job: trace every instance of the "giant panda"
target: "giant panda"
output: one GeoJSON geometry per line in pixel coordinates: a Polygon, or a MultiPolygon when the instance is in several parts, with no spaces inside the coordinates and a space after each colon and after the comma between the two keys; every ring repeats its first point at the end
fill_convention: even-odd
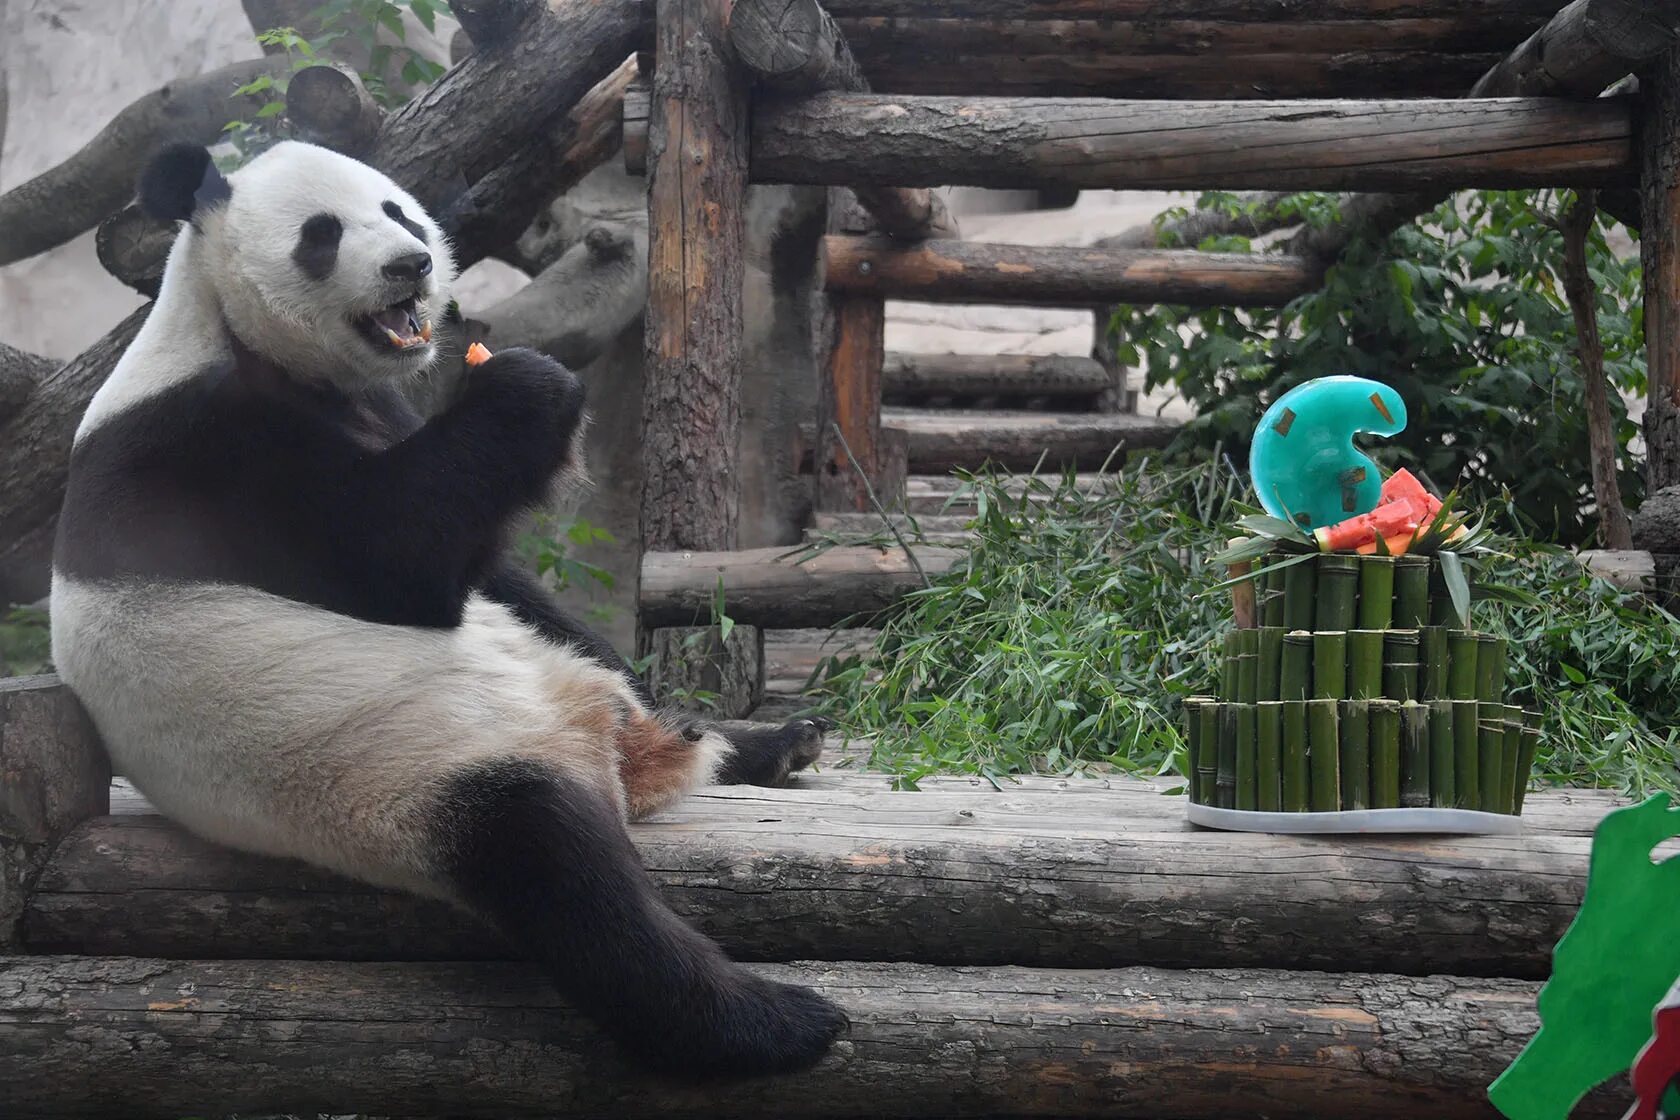
{"type": "Polygon", "coordinates": [[[205,838],[249,851],[299,859],[381,886],[444,899],[490,921],[636,1061],[684,1077],[749,1076],[796,1070],[816,1062],[847,1025],[843,1011],[810,989],[767,981],[742,968],[663,904],[624,827],[705,782],[774,784],[816,757],[822,734],[809,720],[778,726],[688,723],[661,715],[629,666],[502,557],[508,526],[579,462],[585,393],[577,375],[532,350],[505,349],[472,370],[451,406],[422,423],[396,390],[435,362],[455,266],[441,230],[408,193],[371,167],[320,147],[286,141],[224,177],[205,148],[179,144],[159,151],[139,179],[145,211],[181,223],[152,312],[79,424],[55,543],[50,607],[53,656],[63,679],[89,712],[117,767],[164,813],[205,838]]]}

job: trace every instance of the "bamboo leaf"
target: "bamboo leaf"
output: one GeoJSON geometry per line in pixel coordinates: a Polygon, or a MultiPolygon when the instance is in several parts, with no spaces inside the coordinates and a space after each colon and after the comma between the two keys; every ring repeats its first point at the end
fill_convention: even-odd
{"type": "Polygon", "coordinates": [[[1463,569],[1461,559],[1456,552],[1447,550],[1439,553],[1442,575],[1458,617],[1468,626],[1471,600],[1469,584],[1463,569]]]}

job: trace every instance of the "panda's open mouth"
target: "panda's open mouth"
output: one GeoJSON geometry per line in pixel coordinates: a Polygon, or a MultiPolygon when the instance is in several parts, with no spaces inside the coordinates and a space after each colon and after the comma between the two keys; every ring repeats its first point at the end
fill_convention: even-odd
{"type": "Polygon", "coordinates": [[[370,343],[378,347],[405,350],[426,345],[432,338],[432,326],[429,318],[422,322],[419,318],[417,297],[411,297],[353,321],[356,327],[370,343]]]}

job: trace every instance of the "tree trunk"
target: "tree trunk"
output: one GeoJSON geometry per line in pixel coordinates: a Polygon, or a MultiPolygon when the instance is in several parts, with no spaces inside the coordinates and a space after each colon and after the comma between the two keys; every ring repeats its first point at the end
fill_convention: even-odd
{"type": "Polygon", "coordinates": [[[1596,287],[1588,270],[1587,240],[1597,215],[1593,192],[1583,192],[1562,216],[1561,225],[1565,248],[1564,287],[1574,320],[1586,407],[1593,489],[1599,521],[1600,544],[1607,549],[1630,549],[1632,545],[1630,522],[1621,496],[1615,423],[1610,411],[1596,308],[1596,287]]]}
{"type": "Polygon", "coordinates": [[[889,479],[886,470],[890,460],[882,436],[881,419],[885,316],[884,300],[878,296],[830,296],[817,335],[821,363],[817,420],[816,507],[825,510],[869,510],[878,502],[891,509],[904,479],[889,479]]]}
{"type": "Polygon", "coordinates": [[[1640,243],[1642,263],[1648,370],[1648,404],[1644,422],[1647,445],[1647,490],[1652,493],[1680,483],[1680,48],[1674,48],[1643,76],[1640,141],[1643,162],[1641,183],[1643,214],[1640,243]]]}
{"type": "Polygon", "coordinates": [[[1168,103],[1164,102],[823,94],[791,102],[761,105],[754,119],[752,173],[755,181],[824,184],[970,185],[999,188],[1030,188],[1058,185],[1096,189],[1401,189],[1618,184],[1634,175],[1631,111],[1619,98],[1578,104],[1539,99],[1168,103]]]}
{"type": "MultiPolygon", "coordinates": [[[[721,639],[718,626],[655,628],[649,633],[648,648],[654,658],[647,682],[658,703],[714,719],[745,719],[758,707],[764,695],[763,633],[759,627],[733,624],[727,639],[721,639]]],[[[729,615],[730,607],[726,601],[723,612],[729,615]]]]}
{"type": "Polygon", "coordinates": [[[1640,64],[1680,41],[1680,7],[1667,0],[1573,0],[1476,83],[1470,97],[1571,95],[1591,98],[1640,64]]]}
{"type": "Polygon", "coordinates": [[[14,416],[37,387],[60,364],[52,360],[0,343],[0,430],[14,416]]]}
{"type": "Polygon", "coordinates": [[[309,66],[292,76],[286,92],[286,114],[299,138],[353,156],[359,156],[371,146],[383,124],[384,114],[353,69],[340,65],[309,66]]]}
{"type": "Polygon", "coordinates": [[[95,241],[97,258],[109,275],[151,299],[155,299],[160,287],[168,256],[179,230],[179,223],[153,218],[145,214],[137,203],[130,203],[98,224],[95,241]]]}
{"type": "Polygon", "coordinates": [[[934,302],[1080,306],[1107,302],[1183,304],[1197,306],[1277,306],[1314,289],[1319,273],[1304,260],[1282,255],[1204,253],[1192,250],[1136,250],[1028,246],[940,240],[904,246],[879,238],[830,235],[823,244],[829,290],[851,294],[934,302]]]}
{"type": "MultiPolygon", "coordinates": [[[[1199,26],[1203,21],[1222,21],[1238,24],[1275,25],[1284,30],[1298,22],[1299,7],[1288,0],[947,0],[938,6],[940,18],[956,20],[1011,20],[1128,19],[1168,35],[1177,24],[1187,46],[1210,32],[1199,26]]],[[[1311,7],[1312,19],[1329,21],[1402,20],[1426,19],[1439,21],[1443,46],[1507,23],[1533,31],[1558,10],[1556,0],[1479,0],[1473,6],[1454,0],[1315,0],[1311,7]]],[[[828,0],[827,9],[840,21],[861,17],[906,17],[904,0],[828,0]]]]}
{"type": "Polygon", "coordinates": [[[171,82],[127,105],[89,142],[63,162],[0,196],[0,267],[27,258],[70,241],[131,200],[138,172],[156,147],[175,140],[209,144],[218,139],[229,120],[249,118],[263,103],[259,97],[231,98],[232,91],[262,75],[279,76],[289,71],[285,59],[268,57],[234,63],[203,75],[171,82]]]}

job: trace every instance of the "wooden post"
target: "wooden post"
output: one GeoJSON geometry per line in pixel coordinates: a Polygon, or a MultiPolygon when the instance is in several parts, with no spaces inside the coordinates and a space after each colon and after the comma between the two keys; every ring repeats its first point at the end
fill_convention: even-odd
{"type": "Polygon", "coordinates": [[[111,769],[90,721],[68,689],[50,675],[0,680],[0,949],[10,949],[16,945],[16,927],[29,891],[53,844],[81,821],[107,812],[111,769]]]}
{"type": "Polygon", "coordinates": [[[1649,493],[1680,483],[1680,47],[1662,56],[1642,77],[1640,134],[1642,222],[1641,245],[1648,366],[1648,405],[1643,424],[1648,447],[1647,478],[1649,493]]]}
{"type": "MultiPolygon", "coordinates": [[[[740,488],[738,457],[749,94],[726,43],[731,0],[658,0],[657,58],[649,117],[648,155],[649,257],[644,369],[641,543],[644,551],[735,549],[740,488]]],[[[669,666],[654,674],[655,679],[718,693],[717,710],[740,715],[759,699],[745,683],[762,675],[729,673],[722,663],[726,644],[714,643],[700,676],[669,666]]],[[[683,636],[642,631],[642,652],[683,649],[683,636]]],[[[762,635],[749,630],[730,640],[760,644],[762,635]]],[[[723,588],[724,614],[728,611],[728,586],[723,588]]]]}

